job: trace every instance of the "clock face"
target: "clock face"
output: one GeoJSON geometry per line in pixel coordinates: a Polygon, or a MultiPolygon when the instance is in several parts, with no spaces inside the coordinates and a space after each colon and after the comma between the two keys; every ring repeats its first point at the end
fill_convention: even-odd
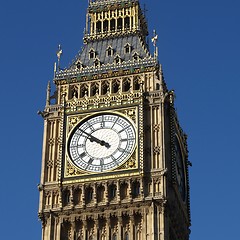
{"type": "Polygon", "coordinates": [[[78,167],[85,171],[100,172],[109,171],[116,168],[125,162],[132,154],[136,145],[136,133],[133,124],[125,118],[117,114],[105,113],[107,114],[100,114],[92,116],[82,121],[73,130],[68,141],[68,153],[73,163],[78,167]]]}
{"type": "Polygon", "coordinates": [[[185,179],[185,172],[183,158],[182,151],[180,145],[179,140],[177,136],[175,136],[175,146],[176,162],[175,160],[176,168],[176,178],[178,186],[179,191],[181,196],[183,200],[184,202],[186,197],[185,179]]]}

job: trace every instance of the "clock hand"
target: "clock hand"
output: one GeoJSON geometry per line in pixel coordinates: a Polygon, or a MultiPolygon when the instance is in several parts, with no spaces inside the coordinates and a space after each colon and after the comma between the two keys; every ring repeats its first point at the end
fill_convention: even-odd
{"type": "Polygon", "coordinates": [[[106,146],[104,147],[110,148],[110,147],[109,143],[108,143],[103,140],[101,140],[88,133],[83,130],[79,129],[79,130],[89,137],[90,141],[93,142],[93,141],[101,145],[102,146],[106,146]]]}

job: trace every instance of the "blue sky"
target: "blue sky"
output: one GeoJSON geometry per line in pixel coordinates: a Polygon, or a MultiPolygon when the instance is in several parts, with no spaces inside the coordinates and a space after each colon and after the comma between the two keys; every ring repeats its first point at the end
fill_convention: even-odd
{"type": "MultiPolygon", "coordinates": [[[[236,0],[209,0],[193,1],[145,0],[148,11],[147,15],[150,33],[156,28],[158,35],[159,59],[163,66],[165,78],[169,89],[174,89],[176,93],[176,105],[181,125],[189,137],[189,160],[194,164],[190,171],[192,228],[191,240],[217,240],[236,239],[239,234],[240,197],[239,178],[240,161],[239,152],[239,124],[240,114],[239,101],[240,73],[239,68],[240,44],[240,2],[236,0]]],[[[0,122],[1,136],[0,140],[1,152],[0,198],[1,214],[0,222],[2,239],[12,240],[17,238],[26,240],[41,239],[41,226],[37,219],[38,205],[38,192],[37,187],[40,177],[42,135],[43,127],[43,120],[36,113],[44,108],[47,82],[53,78],[53,65],[56,60],[56,52],[58,44],[62,45],[63,51],[62,66],[67,66],[81,48],[87,0],[54,0],[48,1],[10,0],[1,2],[0,9],[0,46],[1,92],[0,97],[1,117],[0,122]]]]}

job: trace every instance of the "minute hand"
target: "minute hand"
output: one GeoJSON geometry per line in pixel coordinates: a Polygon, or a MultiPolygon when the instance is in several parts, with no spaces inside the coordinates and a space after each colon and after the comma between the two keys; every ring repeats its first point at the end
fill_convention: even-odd
{"type": "Polygon", "coordinates": [[[106,146],[104,147],[110,148],[110,147],[109,143],[106,142],[97,138],[92,135],[88,133],[83,130],[79,129],[79,130],[89,137],[90,141],[93,141],[101,145],[102,146],[106,146]]]}

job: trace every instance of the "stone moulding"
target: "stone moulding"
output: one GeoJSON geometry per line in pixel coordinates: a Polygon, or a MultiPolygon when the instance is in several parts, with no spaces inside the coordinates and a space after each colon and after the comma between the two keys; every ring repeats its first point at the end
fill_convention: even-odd
{"type": "Polygon", "coordinates": [[[122,62],[119,66],[117,65],[101,65],[103,66],[97,68],[93,66],[94,67],[88,67],[84,68],[81,70],[77,69],[73,69],[73,68],[61,70],[55,73],[54,80],[55,84],[60,85],[60,84],[71,83],[71,80],[75,78],[79,81],[80,80],[92,80],[88,77],[95,75],[100,77],[98,78],[102,78],[102,74],[110,75],[105,77],[112,77],[111,75],[125,75],[133,73],[154,71],[158,66],[157,61],[156,59],[149,58],[151,59],[144,59],[140,61],[134,62],[128,63],[130,62],[122,62]]]}

